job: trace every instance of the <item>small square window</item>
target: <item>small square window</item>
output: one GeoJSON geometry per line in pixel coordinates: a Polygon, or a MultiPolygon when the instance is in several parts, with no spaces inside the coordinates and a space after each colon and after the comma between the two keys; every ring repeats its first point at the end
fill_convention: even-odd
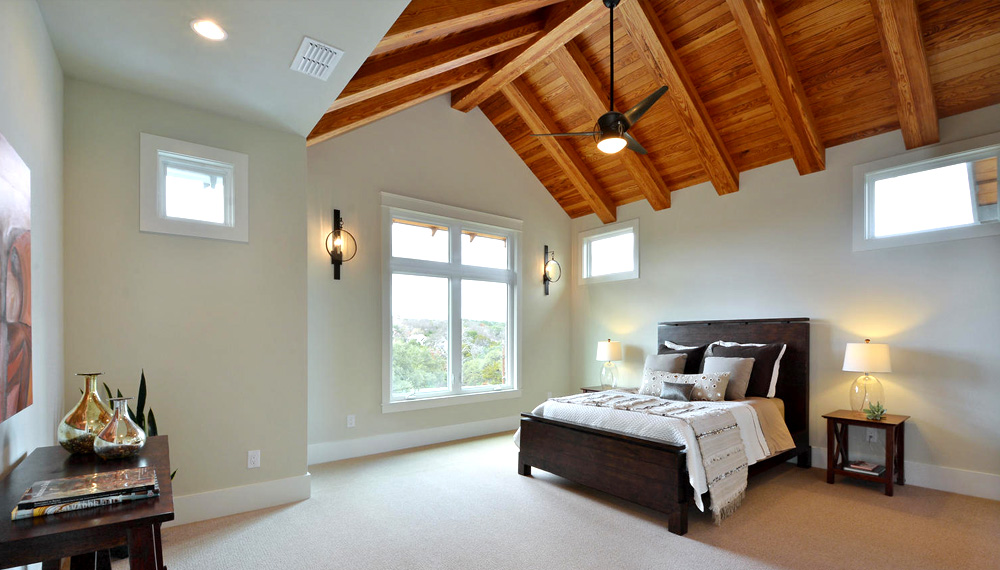
{"type": "Polygon", "coordinates": [[[627,222],[605,226],[580,234],[581,268],[581,280],[591,282],[622,280],[638,278],[639,274],[638,243],[637,244],[638,219],[627,222]]]}
{"type": "Polygon", "coordinates": [[[140,196],[140,231],[247,242],[247,185],[248,157],[244,154],[141,133],[140,196]]]}

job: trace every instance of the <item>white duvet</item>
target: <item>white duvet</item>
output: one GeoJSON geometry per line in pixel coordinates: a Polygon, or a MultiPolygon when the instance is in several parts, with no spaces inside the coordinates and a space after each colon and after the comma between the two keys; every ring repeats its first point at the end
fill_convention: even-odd
{"type": "MultiPolygon", "coordinates": [[[[687,466],[696,504],[700,510],[704,511],[701,497],[708,489],[704,468],[692,428],[684,421],[680,419],[611,408],[576,404],[547,400],[532,410],[535,415],[578,423],[592,427],[614,430],[671,443],[686,445],[687,466]]],[[[742,401],[697,402],[727,409],[732,413],[738,425],[749,466],[771,455],[756,412],[752,406],[742,401]]],[[[520,429],[515,434],[515,443],[519,446],[520,429]]]]}

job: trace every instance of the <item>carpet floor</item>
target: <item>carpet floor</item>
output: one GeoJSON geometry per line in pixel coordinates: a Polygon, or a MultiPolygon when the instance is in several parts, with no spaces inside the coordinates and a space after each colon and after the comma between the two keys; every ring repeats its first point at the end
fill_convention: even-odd
{"type": "Polygon", "coordinates": [[[263,569],[513,569],[536,568],[571,569],[719,568],[760,569],[997,569],[1000,558],[1000,503],[912,486],[896,487],[895,497],[886,497],[879,486],[862,481],[838,479],[835,485],[827,485],[823,469],[800,469],[788,464],[751,479],[747,498],[737,513],[717,527],[709,515],[692,509],[688,535],[671,535],[661,514],[613,498],[536,469],[530,478],[516,475],[516,448],[509,433],[422,448],[312,466],[312,498],[295,504],[164,529],[164,559],[170,570],[218,568],[263,569]]]}

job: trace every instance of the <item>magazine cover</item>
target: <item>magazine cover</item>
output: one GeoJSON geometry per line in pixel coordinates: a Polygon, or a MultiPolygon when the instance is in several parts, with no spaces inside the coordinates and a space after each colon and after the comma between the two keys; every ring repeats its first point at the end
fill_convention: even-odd
{"type": "Polygon", "coordinates": [[[116,495],[139,493],[158,489],[155,471],[151,466],[140,467],[36,482],[26,491],[17,505],[20,510],[116,495]]]}

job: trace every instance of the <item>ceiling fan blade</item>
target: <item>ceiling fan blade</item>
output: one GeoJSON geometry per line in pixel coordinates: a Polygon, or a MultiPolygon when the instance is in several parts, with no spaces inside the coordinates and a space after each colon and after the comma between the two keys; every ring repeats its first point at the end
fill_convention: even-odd
{"type": "Polygon", "coordinates": [[[626,132],[624,133],[624,137],[627,143],[627,148],[639,154],[645,155],[647,152],[646,150],[633,136],[626,132]]]}
{"type": "Polygon", "coordinates": [[[649,109],[661,96],[667,92],[668,88],[667,86],[662,86],[626,112],[624,114],[630,125],[634,125],[649,109]]]}
{"type": "Polygon", "coordinates": [[[599,132],[573,132],[571,133],[551,133],[533,134],[530,136],[590,136],[599,135],[599,132]]]}

